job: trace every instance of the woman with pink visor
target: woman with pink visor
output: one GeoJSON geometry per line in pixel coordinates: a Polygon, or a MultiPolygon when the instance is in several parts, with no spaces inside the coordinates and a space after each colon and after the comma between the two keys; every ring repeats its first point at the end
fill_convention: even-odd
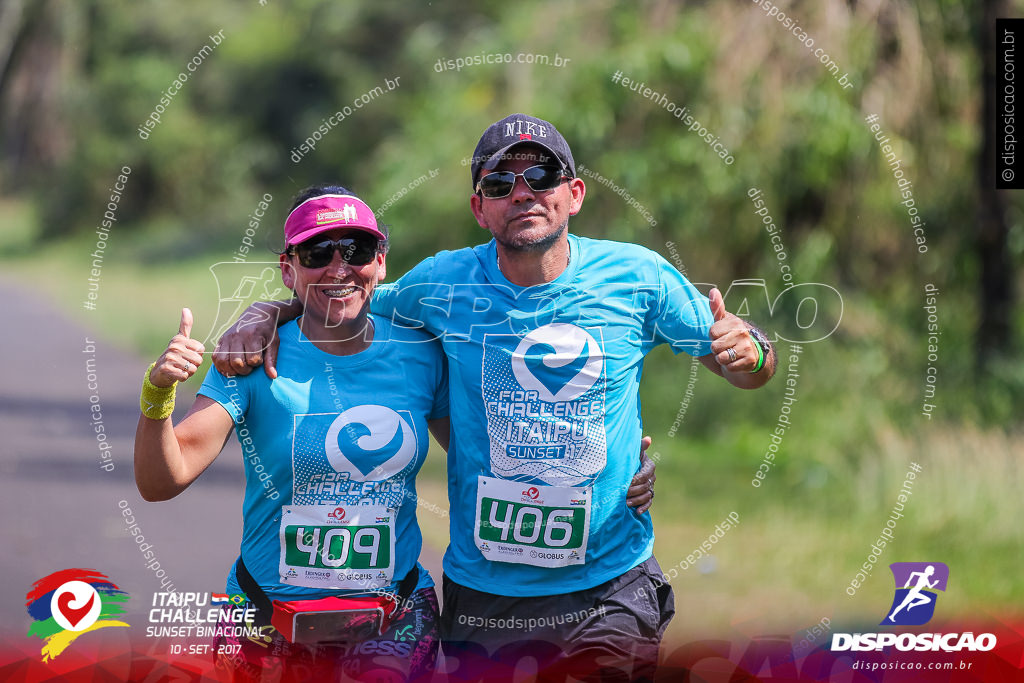
{"type": "Polygon", "coordinates": [[[413,680],[431,677],[436,656],[438,605],[430,575],[417,563],[423,540],[417,523],[415,478],[429,450],[428,429],[446,449],[449,436],[447,370],[439,344],[417,330],[406,329],[369,313],[370,297],[385,273],[388,233],[365,203],[341,186],[319,186],[302,191],[295,201],[284,226],[286,248],[279,256],[282,280],[304,304],[304,315],[279,327],[278,376],[271,381],[263,372],[230,378],[211,368],[188,414],[173,427],[170,420],[176,384],[191,377],[202,362],[203,345],[190,337],[193,316],[184,308],[179,333],[145,374],[135,452],[136,483],[145,500],[171,499],[191,484],[216,458],[233,428],[242,447],[246,479],[240,556],[229,572],[226,591],[245,594],[264,640],[228,639],[242,651],[230,664],[240,678],[258,678],[276,656],[282,666],[313,680],[413,680]]]}

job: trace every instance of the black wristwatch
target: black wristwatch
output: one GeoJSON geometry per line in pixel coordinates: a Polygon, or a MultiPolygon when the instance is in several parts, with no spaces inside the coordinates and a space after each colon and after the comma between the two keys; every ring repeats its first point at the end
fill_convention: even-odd
{"type": "Polygon", "coordinates": [[[762,355],[761,362],[750,372],[753,374],[759,372],[767,363],[772,346],[764,334],[757,327],[750,327],[748,331],[751,337],[760,348],[762,355]]]}

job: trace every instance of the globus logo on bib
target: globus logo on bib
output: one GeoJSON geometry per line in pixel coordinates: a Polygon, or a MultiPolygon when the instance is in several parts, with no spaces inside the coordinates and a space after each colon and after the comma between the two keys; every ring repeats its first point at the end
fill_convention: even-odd
{"type": "MultiPolygon", "coordinates": [[[[933,617],[939,591],[945,592],[949,574],[948,566],[940,562],[898,562],[890,565],[895,584],[894,598],[885,618],[880,625],[890,626],[924,625],[933,617]]],[[[997,640],[995,634],[983,633],[976,636],[972,632],[956,633],[833,633],[831,651],[881,651],[888,647],[894,647],[899,651],[989,651],[995,647],[997,640]]]]}
{"type": "Polygon", "coordinates": [[[565,554],[560,552],[550,552],[531,550],[530,557],[534,558],[549,559],[563,559],[565,556],[565,554]]]}

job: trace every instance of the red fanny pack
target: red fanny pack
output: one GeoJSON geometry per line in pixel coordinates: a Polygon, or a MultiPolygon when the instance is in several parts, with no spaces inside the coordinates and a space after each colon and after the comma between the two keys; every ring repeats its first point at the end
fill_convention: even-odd
{"type": "Polygon", "coordinates": [[[415,565],[401,582],[397,595],[385,594],[362,597],[347,597],[333,596],[319,599],[286,601],[271,600],[255,581],[239,556],[235,569],[239,586],[246,594],[248,601],[256,606],[258,615],[270,615],[270,624],[290,642],[305,644],[324,642],[352,643],[379,637],[385,632],[399,606],[409,599],[419,581],[419,568],[415,565]]]}
{"type": "Polygon", "coordinates": [[[354,598],[330,597],[313,600],[280,601],[274,599],[271,625],[283,635],[290,643],[309,644],[323,642],[359,642],[378,637],[386,631],[398,606],[397,602],[389,596],[375,596],[354,598]]]}

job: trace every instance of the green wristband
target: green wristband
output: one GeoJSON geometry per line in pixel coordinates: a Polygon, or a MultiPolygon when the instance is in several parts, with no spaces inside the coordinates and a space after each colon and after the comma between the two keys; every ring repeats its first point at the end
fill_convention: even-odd
{"type": "Polygon", "coordinates": [[[752,374],[759,372],[763,368],[765,361],[765,357],[764,352],[757,340],[752,338],[754,344],[758,351],[758,360],[754,368],[749,372],[752,374]]]}
{"type": "Polygon", "coordinates": [[[158,387],[152,384],[149,378],[150,373],[157,363],[153,362],[146,370],[143,380],[143,385],[140,400],[140,408],[143,415],[148,418],[155,420],[162,420],[170,417],[174,409],[177,381],[171,387],[158,387]]]}
{"type": "Polygon", "coordinates": [[[763,368],[766,362],[768,352],[762,342],[763,339],[764,344],[768,344],[767,340],[753,329],[749,329],[748,332],[758,351],[758,360],[755,366],[750,372],[751,374],[755,374],[763,368]]]}

